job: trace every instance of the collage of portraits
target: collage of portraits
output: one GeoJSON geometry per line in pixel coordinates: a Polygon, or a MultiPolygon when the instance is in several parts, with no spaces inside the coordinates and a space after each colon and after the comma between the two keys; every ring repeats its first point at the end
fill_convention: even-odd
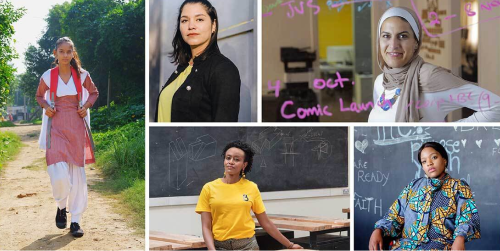
{"type": "Polygon", "coordinates": [[[500,157],[500,0],[38,0],[0,0],[0,250],[449,250],[500,250],[500,157]]]}

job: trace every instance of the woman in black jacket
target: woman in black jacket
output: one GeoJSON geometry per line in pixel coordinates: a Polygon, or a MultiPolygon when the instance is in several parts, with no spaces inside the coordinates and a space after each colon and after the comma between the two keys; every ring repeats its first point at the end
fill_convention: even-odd
{"type": "Polygon", "coordinates": [[[217,43],[218,22],[216,9],[206,0],[187,0],[180,6],[176,32],[172,43],[174,50],[170,55],[172,62],[178,65],[176,70],[161,89],[158,99],[155,122],[237,122],[238,118],[240,97],[240,90],[241,82],[238,69],[230,60],[220,53],[217,43]]]}

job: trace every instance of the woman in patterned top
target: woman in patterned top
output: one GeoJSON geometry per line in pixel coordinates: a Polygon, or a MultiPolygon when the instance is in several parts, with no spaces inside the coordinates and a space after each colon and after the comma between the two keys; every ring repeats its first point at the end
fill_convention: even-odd
{"type": "Polygon", "coordinates": [[[477,208],[470,188],[467,183],[461,180],[452,178],[446,171],[448,160],[448,156],[445,149],[441,144],[434,142],[427,142],[422,145],[418,152],[418,159],[427,177],[418,178],[405,187],[399,197],[392,205],[385,216],[375,224],[375,229],[372,234],[369,243],[369,250],[382,250],[383,242],[383,237],[397,238],[390,249],[396,250],[402,249],[447,250],[465,250],[465,242],[474,239],[480,239],[480,222],[477,208]]]}

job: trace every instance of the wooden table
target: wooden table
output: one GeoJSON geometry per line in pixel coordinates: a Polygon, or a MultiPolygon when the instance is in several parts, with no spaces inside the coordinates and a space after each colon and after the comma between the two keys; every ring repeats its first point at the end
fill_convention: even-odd
{"type": "MultiPolygon", "coordinates": [[[[337,232],[347,231],[350,237],[350,219],[344,220],[346,219],[321,218],[317,217],[297,216],[293,215],[271,214],[267,214],[269,218],[277,228],[293,230],[305,231],[310,232],[309,244],[312,249],[316,249],[318,245],[317,244],[317,236],[323,234],[337,232]]],[[[254,218],[256,226],[260,226],[259,222],[254,218]]]]}
{"type": "Polygon", "coordinates": [[[204,240],[200,237],[188,235],[170,234],[165,233],[157,231],[150,231],[149,238],[150,250],[186,250],[191,249],[202,248],[206,247],[204,240]]]}

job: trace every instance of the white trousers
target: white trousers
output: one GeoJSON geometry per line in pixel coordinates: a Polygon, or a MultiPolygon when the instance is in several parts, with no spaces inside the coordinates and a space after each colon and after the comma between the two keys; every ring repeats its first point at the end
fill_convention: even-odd
{"type": "Polygon", "coordinates": [[[80,223],[81,217],[83,213],[87,208],[87,204],[88,196],[86,176],[84,167],[80,167],[64,162],[59,162],[48,166],[48,173],[50,177],[52,187],[53,195],[58,207],[61,209],[67,208],[67,212],[71,213],[71,222],[80,223]]]}

